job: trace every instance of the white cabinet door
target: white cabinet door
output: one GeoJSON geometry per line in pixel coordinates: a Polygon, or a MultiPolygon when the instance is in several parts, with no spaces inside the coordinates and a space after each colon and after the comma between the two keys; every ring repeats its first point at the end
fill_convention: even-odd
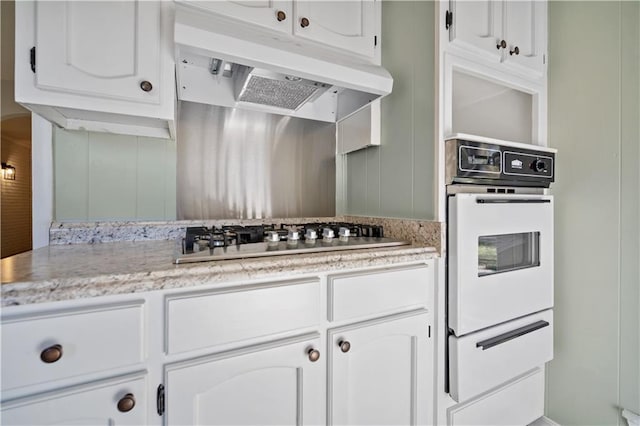
{"type": "Polygon", "coordinates": [[[534,0],[525,1],[509,1],[504,3],[505,11],[504,37],[507,42],[507,47],[504,53],[506,61],[525,67],[541,74],[544,67],[544,59],[546,24],[546,3],[534,0]]]}
{"type": "Polygon", "coordinates": [[[453,13],[449,36],[451,44],[471,52],[479,53],[490,61],[506,63],[539,78],[542,74],[544,69],[546,43],[546,1],[535,0],[501,1],[484,0],[470,1],[458,1],[452,0],[449,5],[449,11],[453,13]]]}
{"type": "Polygon", "coordinates": [[[292,2],[285,0],[224,0],[208,1],[178,0],[179,2],[187,4],[222,15],[260,26],[290,34],[292,30],[292,24],[293,20],[292,11],[292,2]]]}
{"type": "Polygon", "coordinates": [[[324,423],[325,394],[324,377],[324,357],[319,336],[313,335],[305,338],[258,346],[194,361],[168,366],[166,370],[167,424],[248,425],[312,425],[324,423]],[[309,350],[318,350],[321,357],[313,362],[309,350]]]}
{"type": "Polygon", "coordinates": [[[328,340],[331,354],[329,369],[329,425],[420,425],[429,423],[432,380],[432,349],[429,333],[431,315],[422,309],[412,314],[399,315],[394,319],[388,318],[329,331],[328,340]]]}
{"type": "Polygon", "coordinates": [[[295,19],[293,28],[294,34],[299,37],[368,57],[373,57],[377,41],[375,24],[376,12],[376,5],[373,0],[325,1],[313,1],[299,0],[294,2],[294,9],[295,19]]]}
{"type": "Polygon", "coordinates": [[[478,52],[488,56],[496,61],[500,61],[503,49],[499,47],[502,39],[502,15],[503,7],[502,2],[489,0],[479,0],[477,1],[453,1],[450,6],[453,16],[453,21],[449,31],[449,40],[454,44],[466,49],[478,52]]]}
{"type": "Polygon", "coordinates": [[[38,1],[36,5],[36,84],[38,88],[72,93],[156,104],[160,102],[160,75],[162,67],[160,60],[160,3],[152,1],[110,1],[92,2],[74,1],[58,2],[38,1]]]}
{"type": "Polygon", "coordinates": [[[91,385],[73,388],[69,390],[57,390],[44,395],[3,403],[0,415],[0,422],[4,425],[116,425],[139,425],[148,424],[147,417],[147,404],[146,381],[145,377],[140,377],[102,382],[91,385]]]}

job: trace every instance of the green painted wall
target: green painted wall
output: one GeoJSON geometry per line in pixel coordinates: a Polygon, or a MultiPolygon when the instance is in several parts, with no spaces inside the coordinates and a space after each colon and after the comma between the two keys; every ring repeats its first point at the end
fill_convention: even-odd
{"type": "Polygon", "coordinates": [[[547,379],[547,411],[550,418],[563,425],[610,425],[623,424],[619,414],[620,405],[640,412],[640,322],[639,221],[640,178],[638,174],[640,130],[640,2],[549,2],[549,144],[558,149],[556,182],[552,189],[556,197],[555,282],[555,358],[549,365],[547,379]]]}
{"type": "Polygon", "coordinates": [[[434,3],[421,1],[385,1],[382,5],[382,64],[394,77],[393,93],[382,100],[381,146],[368,148],[346,155],[346,186],[345,203],[341,208],[345,213],[359,215],[427,219],[434,219],[436,214],[434,205],[435,195],[434,122],[435,118],[434,55],[434,3]]]}
{"type": "Polygon", "coordinates": [[[174,220],[176,216],[176,142],[170,140],[65,130],[54,128],[54,218],[58,221],[139,220],[174,220]]]}

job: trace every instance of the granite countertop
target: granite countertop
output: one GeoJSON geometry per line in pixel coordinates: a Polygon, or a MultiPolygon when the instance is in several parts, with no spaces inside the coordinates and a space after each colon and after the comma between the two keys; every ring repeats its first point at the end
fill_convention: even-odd
{"type": "Polygon", "coordinates": [[[53,245],[17,255],[2,260],[1,306],[9,306],[157,290],[181,288],[214,283],[335,271],[371,266],[382,266],[396,263],[420,261],[439,256],[438,251],[433,247],[417,244],[388,248],[353,250],[221,261],[195,263],[176,265],[173,261],[176,241],[122,241],[98,244],[53,245]]]}

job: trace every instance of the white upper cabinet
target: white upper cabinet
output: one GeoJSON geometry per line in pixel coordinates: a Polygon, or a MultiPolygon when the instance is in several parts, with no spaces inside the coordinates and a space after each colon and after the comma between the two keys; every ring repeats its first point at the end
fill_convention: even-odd
{"type": "Polygon", "coordinates": [[[453,23],[449,25],[449,40],[453,43],[467,49],[481,51],[483,55],[487,55],[497,61],[501,59],[501,51],[497,46],[499,43],[501,35],[501,30],[500,26],[502,9],[498,2],[490,0],[480,0],[476,1],[459,1],[451,3],[451,7],[447,12],[447,16],[453,16],[453,23]]]}
{"type": "Polygon", "coordinates": [[[16,3],[16,101],[62,127],[73,130],[80,129],[165,138],[173,137],[175,116],[175,86],[173,53],[168,32],[172,18],[170,5],[155,1],[127,1],[82,2],[74,1],[26,1],[16,3]]]}
{"type": "Polygon", "coordinates": [[[316,45],[322,45],[343,53],[347,52],[370,60],[375,57],[379,24],[379,3],[374,0],[322,1],[317,0],[261,1],[240,0],[208,1],[186,0],[176,0],[181,3],[222,16],[235,19],[244,23],[274,30],[293,37],[298,43],[309,41],[316,45]]]}
{"type": "Polygon", "coordinates": [[[303,1],[294,2],[295,15],[294,32],[296,36],[366,56],[372,57],[377,43],[375,25],[375,3],[371,0],[347,1],[303,1]]]}
{"type": "Polygon", "coordinates": [[[160,100],[160,9],[158,4],[150,2],[51,2],[44,1],[36,3],[36,52],[37,62],[36,83],[39,88],[126,100],[158,104],[160,100]]]}
{"type": "Polygon", "coordinates": [[[546,60],[545,56],[546,22],[546,2],[530,0],[526,1],[508,1],[504,3],[505,10],[504,33],[504,38],[507,42],[507,46],[504,51],[505,62],[530,69],[542,75],[546,60]]]}
{"type": "Polygon", "coordinates": [[[533,77],[542,77],[544,73],[546,46],[546,2],[533,0],[511,1],[493,1],[489,0],[467,1],[458,1],[452,0],[446,13],[445,26],[448,31],[451,45],[479,55],[489,61],[500,63],[504,63],[506,67],[533,77]]]}
{"type": "Polygon", "coordinates": [[[267,0],[225,0],[207,1],[177,0],[178,2],[189,3],[194,6],[222,15],[233,18],[281,32],[287,33],[291,32],[293,18],[292,9],[292,2],[288,0],[277,1],[267,0]]]}

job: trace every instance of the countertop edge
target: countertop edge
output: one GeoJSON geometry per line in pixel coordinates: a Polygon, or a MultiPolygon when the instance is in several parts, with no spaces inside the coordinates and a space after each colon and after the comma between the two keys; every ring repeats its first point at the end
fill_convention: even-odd
{"type": "Polygon", "coordinates": [[[241,281],[318,273],[331,273],[360,268],[424,261],[441,256],[435,247],[412,245],[374,250],[370,249],[327,253],[316,253],[301,255],[226,261],[197,263],[187,266],[177,265],[172,269],[152,270],[126,274],[99,274],[90,277],[64,278],[39,281],[27,281],[2,284],[0,306],[4,307],[89,298],[112,295],[139,293],[161,290],[186,288],[219,283],[229,283],[241,281]]]}

